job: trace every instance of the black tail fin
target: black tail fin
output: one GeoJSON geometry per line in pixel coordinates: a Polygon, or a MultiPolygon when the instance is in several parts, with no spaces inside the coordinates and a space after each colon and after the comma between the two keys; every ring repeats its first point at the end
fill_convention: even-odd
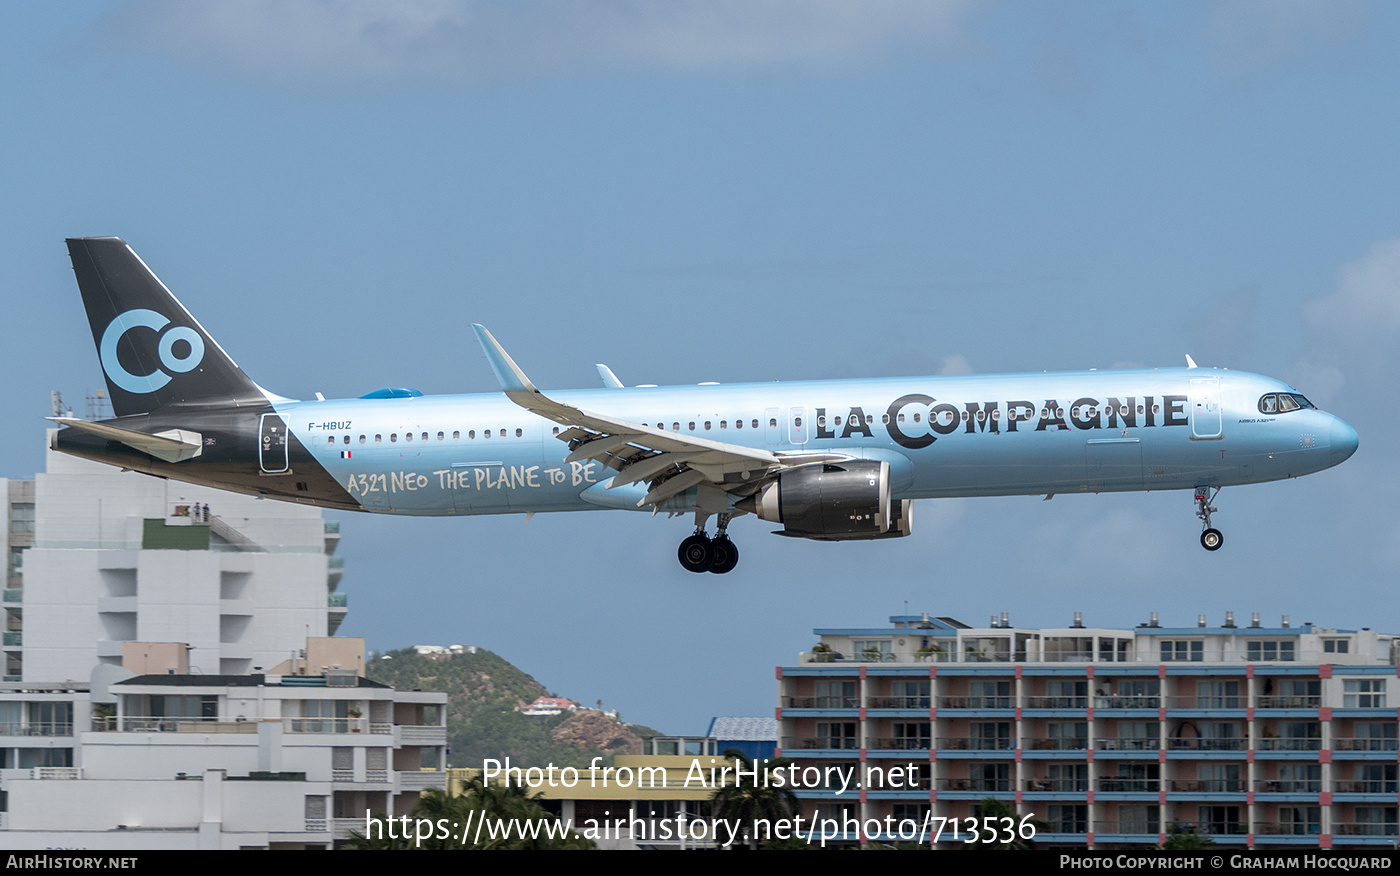
{"type": "Polygon", "coordinates": [[[67,243],[116,416],[127,416],[169,407],[211,407],[267,405],[267,396],[246,376],[123,240],[112,237],[69,239],[67,243]]]}

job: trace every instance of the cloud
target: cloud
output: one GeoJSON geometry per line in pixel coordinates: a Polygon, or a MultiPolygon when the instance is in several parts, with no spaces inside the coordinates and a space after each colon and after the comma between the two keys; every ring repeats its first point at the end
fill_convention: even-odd
{"type": "Polygon", "coordinates": [[[265,77],[322,83],[412,80],[475,81],[546,76],[583,70],[630,69],[697,70],[794,63],[823,65],[864,60],[901,45],[941,44],[956,41],[972,0],[869,0],[859,4],[838,0],[538,0],[534,2],[490,2],[486,0],[341,0],[209,0],[195,4],[177,0],[131,0],[100,28],[105,36],[194,63],[213,63],[265,77]]]}
{"type": "Polygon", "coordinates": [[[1365,255],[1339,268],[1337,287],[1329,296],[1305,304],[1304,316],[1310,326],[1349,339],[1394,333],[1400,330],[1400,236],[1375,242],[1365,255]]]}
{"type": "Polygon", "coordinates": [[[974,370],[965,356],[961,354],[950,354],[942,358],[936,372],[939,375],[958,375],[973,374],[974,370]]]}
{"type": "Polygon", "coordinates": [[[1363,34],[1369,15],[1367,0],[1226,0],[1217,4],[1208,18],[1207,29],[1216,63],[1227,68],[1258,68],[1331,52],[1351,42],[1363,34]]]}

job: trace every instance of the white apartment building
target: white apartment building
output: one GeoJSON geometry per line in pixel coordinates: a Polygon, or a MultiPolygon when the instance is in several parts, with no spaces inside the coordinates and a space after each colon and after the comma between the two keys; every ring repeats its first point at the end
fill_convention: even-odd
{"type": "MultiPolygon", "coordinates": [[[[0,848],[129,849],[271,849],[330,848],[353,829],[364,830],[367,812],[406,815],[424,788],[445,786],[446,694],[397,691],[348,671],[332,669],[318,674],[217,676],[158,674],[131,677],[108,686],[117,708],[94,711],[88,691],[76,686],[65,690],[10,684],[0,695],[0,731],[10,735],[0,782],[0,848]]],[[[317,647],[360,640],[323,640],[307,644],[314,664],[317,647]]]]}
{"type": "Polygon", "coordinates": [[[345,596],[335,592],[341,574],[341,559],[332,555],[340,539],[336,522],[323,520],[320,509],[218,491],[127,472],[49,451],[46,470],[32,480],[3,483],[7,503],[4,653],[6,681],[87,680],[96,665],[120,666],[123,642],[185,642],[191,671],[212,675],[244,675],[289,659],[308,637],[332,635],[345,615],[345,596]]]}

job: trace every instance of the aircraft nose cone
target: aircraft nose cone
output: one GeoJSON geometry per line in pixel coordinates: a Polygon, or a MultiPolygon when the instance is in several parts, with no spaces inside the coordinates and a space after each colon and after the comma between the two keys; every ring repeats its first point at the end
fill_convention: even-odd
{"type": "Polygon", "coordinates": [[[1349,458],[1354,454],[1358,447],[1359,439],[1357,432],[1349,425],[1339,418],[1334,418],[1330,430],[1330,449],[1332,465],[1337,465],[1349,458]]]}

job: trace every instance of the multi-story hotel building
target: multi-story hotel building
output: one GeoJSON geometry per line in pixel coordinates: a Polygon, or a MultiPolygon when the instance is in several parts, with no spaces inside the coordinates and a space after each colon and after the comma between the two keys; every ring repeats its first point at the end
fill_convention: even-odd
{"type": "Polygon", "coordinates": [[[895,616],[889,628],[814,630],[821,641],[794,666],[778,668],[780,754],[796,761],[807,777],[798,793],[805,815],[841,820],[847,842],[899,840],[884,827],[901,819],[969,819],[980,802],[992,797],[1035,822],[1036,844],[1104,847],[1158,845],[1174,830],[1189,830],[1240,847],[1396,845],[1400,787],[1397,783],[1398,636],[1292,624],[1236,626],[1230,612],[1221,626],[1160,627],[1156,615],[1135,629],[1090,629],[1076,623],[1061,629],[1019,629],[1004,616],[979,629],[947,617],[895,616]]]}

